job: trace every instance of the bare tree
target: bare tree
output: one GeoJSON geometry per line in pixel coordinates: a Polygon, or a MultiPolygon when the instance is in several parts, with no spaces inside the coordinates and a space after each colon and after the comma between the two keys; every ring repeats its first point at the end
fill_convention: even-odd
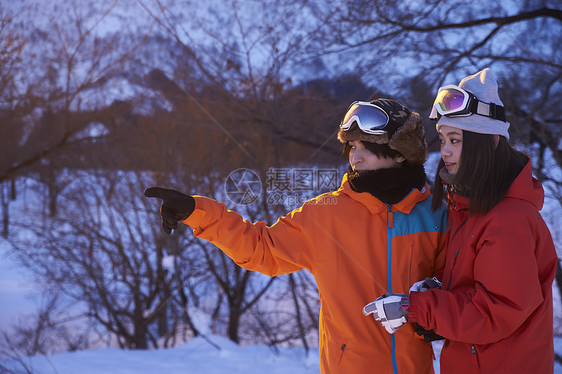
{"type": "MultiPolygon", "coordinates": [[[[165,266],[163,259],[169,244],[164,241],[152,219],[148,219],[145,202],[139,200],[141,193],[138,186],[145,184],[133,176],[104,173],[98,176],[77,171],[73,176],[74,180],[61,195],[61,207],[58,215],[28,228],[37,235],[33,245],[21,239],[14,243],[22,260],[46,282],[67,298],[85,304],[86,315],[116,337],[119,346],[131,348],[146,348],[150,345],[156,347],[160,345],[158,339],[169,332],[166,325],[153,329],[160,313],[168,311],[167,304],[172,303],[176,292],[175,278],[165,266]]],[[[167,315],[171,320],[175,316],[167,315]]]]}
{"type": "MultiPolygon", "coordinates": [[[[115,87],[126,63],[133,58],[134,53],[146,34],[134,38],[117,33],[107,34],[101,37],[98,28],[114,11],[117,1],[112,2],[100,11],[92,11],[72,1],[69,14],[59,14],[53,18],[41,13],[43,9],[36,9],[39,3],[20,10],[18,17],[29,17],[28,20],[40,20],[42,16],[45,23],[28,23],[14,32],[2,27],[0,32],[7,33],[2,39],[6,58],[1,59],[2,66],[1,91],[5,98],[6,91],[20,94],[10,98],[12,104],[1,111],[3,122],[8,132],[2,138],[2,144],[10,145],[0,164],[0,183],[38,165],[43,160],[70,147],[89,141],[91,137],[80,135],[89,121],[75,121],[72,113],[86,109],[91,110],[107,104],[101,97],[100,92],[110,93],[115,87]],[[8,79],[16,68],[19,81],[16,90],[9,90],[13,85],[8,79]],[[31,40],[23,44],[24,37],[31,40]]],[[[4,21],[19,23],[20,19],[4,17],[4,21]]]]}
{"type": "Polygon", "coordinates": [[[502,97],[509,98],[507,113],[512,125],[512,136],[525,144],[539,139],[559,159],[557,140],[560,135],[560,82],[562,75],[562,65],[557,52],[562,41],[562,11],[548,2],[522,1],[513,4],[501,3],[431,0],[420,2],[398,2],[384,1],[342,1],[330,9],[325,9],[315,14],[337,32],[329,35],[324,53],[357,56],[358,63],[351,68],[362,71],[365,79],[372,79],[373,85],[387,86],[394,81],[396,96],[403,96],[423,113],[429,112],[430,101],[437,88],[445,82],[458,82],[462,77],[492,65],[500,81],[502,97]],[[414,95],[409,88],[416,82],[423,81],[429,92],[414,95]]]}
{"type": "Polygon", "coordinates": [[[87,323],[83,323],[83,315],[79,312],[68,312],[69,305],[61,303],[57,294],[55,292],[52,297],[48,294],[44,299],[43,304],[36,313],[30,313],[20,317],[19,322],[13,326],[11,333],[3,332],[4,342],[1,348],[3,350],[2,355],[8,357],[16,355],[27,356],[52,354],[61,351],[73,351],[87,348],[99,338],[94,336],[87,323]]]}

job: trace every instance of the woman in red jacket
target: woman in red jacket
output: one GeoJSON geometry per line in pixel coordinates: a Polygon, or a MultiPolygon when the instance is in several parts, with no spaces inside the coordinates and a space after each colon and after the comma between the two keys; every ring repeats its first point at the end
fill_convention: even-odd
{"type": "Polygon", "coordinates": [[[419,282],[413,286],[408,295],[389,294],[365,306],[365,313],[372,313],[385,325],[391,324],[395,330],[405,322],[416,323],[430,335],[446,338],[439,363],[443,373],[552,373],[554,364],[552,286],[558,260],[550,233],[539,212],[543,205],[544,193],[541,183],[533,178],[530,158],[508,145],[509,134],[503,106],[499,98],[497,84],[489,68],[462,80],[458,86],[447,86],[440,88],[431,116],[436,119],[442,155],[435,184],[444,187],[434,190],[433,207],[438,208],[444,198],[449,206],[449,222],[447,230],[447,256],[440,289],[420,289],[419,282]]]}

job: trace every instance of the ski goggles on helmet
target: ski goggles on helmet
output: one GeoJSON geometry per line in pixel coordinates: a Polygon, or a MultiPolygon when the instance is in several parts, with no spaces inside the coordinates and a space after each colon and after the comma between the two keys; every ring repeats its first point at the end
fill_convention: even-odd
{"type": "Polygon", "coordinates": [[[368,134],[381,135],[388,133],[385,129],[389,122],[389,116],[383,109],[376,105],[369,102],[356,101],[351,104],[347,112],[341,122],[339,127],[345,131],[349,130],[355,121],[360,130],[368,134]]]}
{"type": "Polygon", "coordinates": [[[506,122],[504,107],[493,103],[486,103],[477,99],[475,95],[468,91],[454,85],[448,85],[438,89],[438,93],[433,105],[431,113],[429,117],[431,119],[437,120],[442,116],[452,117],[469,116],[473,114],[477,114],[506,122]]]}

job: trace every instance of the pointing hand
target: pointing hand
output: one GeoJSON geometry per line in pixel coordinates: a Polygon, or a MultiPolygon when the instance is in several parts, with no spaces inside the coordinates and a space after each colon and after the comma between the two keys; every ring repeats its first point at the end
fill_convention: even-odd
{"type": "Polygon", "coordinates": [[[170,235],[172,230],[177,228],[178,221],[182,221],[189,217],[195,208],[195,201],[193,197],[175,190],[158,187],[150,187],[143,192],[146,197],[157,198],[162,200],[160,211],[162,219],[162,230],[170,235]]]}

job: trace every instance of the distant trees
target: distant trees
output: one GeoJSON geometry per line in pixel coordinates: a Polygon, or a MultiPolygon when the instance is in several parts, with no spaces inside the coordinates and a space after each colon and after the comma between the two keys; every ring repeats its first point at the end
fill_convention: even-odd
{"type": "Polygon", "coordinates": [[[85,111],[91,111],[105,105],[99,98],[115,89],[113,82],[121,75],[126,61],[130,59],[138,41],[130,40],[124,41],[118,33],[101,38],[96,33],[96,29],[111,13],[117,2],[99,12],[90,13],[73,3],[74,12],[51,17],[43,13],[44,9],[35,9],[36,4],[23,7],[16,13],[11,15],[5,9],[4,21],[8,22],[3,32],[8,34],[4,43],[12,46],[5,51],[7,63],[2,60],[2,71],[11,78],[11,83],[0,89],[9,91],[11,98],[2,109],[3,123],[7,131],[1,140],[9,146],[0,166],[0,182],[26,171],[58,152],[66,152],[68,148],[92,140],[88,133],[80,134],[91,120],[76,114],[85,111]],[[26,17],[33,22],[24,24],[15,16],[26,17]]]}

